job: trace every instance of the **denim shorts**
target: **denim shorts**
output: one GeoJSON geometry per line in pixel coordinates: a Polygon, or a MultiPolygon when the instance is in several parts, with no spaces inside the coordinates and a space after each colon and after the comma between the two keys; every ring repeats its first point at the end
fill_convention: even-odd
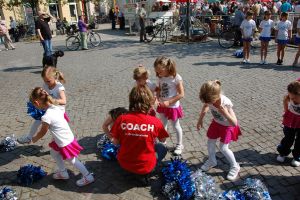
{"type": "Polygon", "coordinates": [[[295,37],[295,45],[300,45],[300,38],[299,37],[295,37]]]}
{"type": "Polygon", "coordinates": [[[242,40],[245,42],[251,42],[252,40],[252,38],[243,38],[242,40]]]}
{"type": "Polygon", "coordinates": [[[263,42],[269,42],[271,39],[271,37],[259,37],[259,39],[263,42]]]}
{"type": "Polygon", "coordinates": [[[286,45],[288,42],[288,40],[279,40],[278,38],[277,43],[281,45],[286,45]]]}

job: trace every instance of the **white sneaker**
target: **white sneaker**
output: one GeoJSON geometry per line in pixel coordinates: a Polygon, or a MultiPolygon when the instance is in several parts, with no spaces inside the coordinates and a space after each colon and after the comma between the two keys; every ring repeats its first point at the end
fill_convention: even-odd
{"type": "Polygon", "coordinates": [[[261,60],[260,63],[262,66],[264,64],[264,60],[261,60]]]}
{"type": "Polygon", "coordinates": [[[283,163],[284,162],[286,157],[284,156],[282,156],[278,155],[277,157],[277,161],[283,163]]]}
{"type": "Polygon", "coordinates": [[[205,171],[205,172],[214,167],[217,166],[217,162],[214,162],[208,159],[201,167],[202,170],[205,171]]]}
{"type": "Polygon", "coordinates": [[[265,65],[269,64],[268,63],[265,59],[263,64],[265,65]]]}
{"type": "Polygon", "coordinates": [[[90,173],[86,176],[84,176],[80,179],[76,181],[76,185],[80,187],[87,185],[93,182],[94,182],[95,179],[94,178],[92,173],[90,173]]]}
{"type": "Polygon", "coordinates": [[[32,142],[31,141],[31,139],[27,137],[29,136],[25,135],[23,136],[22,136],[19,138],[17,138],[18,143],[23,144],[32,142]]]}
{"type": "Polygon", "coordinates": [[[60,180],[64,180],[69,179],[69,175],[67,171],[68,170],[63,170],[65,171],[59,171],[55,173],[54,173],[52,177],[54,178],[52,179],[60,180]]]}
{"type": "Polygon", "coordinates": [[[184,148],[184,146],[182,145],[177,144],[174,151],[174,154],[179,155],[181,155],[182,151],[184,148]]]}
{"type": "Polygon", "coordinates": [[[296,161],[294,158],[291,163],[292,166],[295,167],[299,167],[300,165],[300,161],[296,161]]]}
{"type": "Polygon", "coordinates": [[[247,60],[245,59],[241,62],[243,63],[247,63],[247,60]]]}
{"type": "Polygon", "coordinates": [[[250,63],[250,59],[248,59],[247,58],[246,63],[250,63]]]}
{"type": "Polygon", "coordinates": [[[228,172],[227,179],[231,181],[232,181],[236,179],[240,170],[240,166],[238,165],[236,166],[235,166],[231,168],[230,169],[229,174],[228,172]]]}

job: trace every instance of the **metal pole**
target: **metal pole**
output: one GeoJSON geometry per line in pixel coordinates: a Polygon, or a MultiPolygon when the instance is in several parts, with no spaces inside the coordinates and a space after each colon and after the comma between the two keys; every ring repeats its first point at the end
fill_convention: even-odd
{"type": "Polygon", "coordinates": [[[188,41],[189,41],[190,37],[190,0],[187,0],[187,5],[186,20],[186,33],[188,41]]]}

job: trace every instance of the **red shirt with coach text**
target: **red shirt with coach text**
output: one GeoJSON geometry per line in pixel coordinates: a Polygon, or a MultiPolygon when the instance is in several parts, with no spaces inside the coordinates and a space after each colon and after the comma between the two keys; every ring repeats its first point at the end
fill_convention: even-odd
{"type": "Polygon", "coordinates": [[[120,148],[118,153],[117,158],[121,167],[133,173],[140,174],[146,174],[151,172],[154,168],[156,164],[156,157],[154,145],[155,145],[155,139],[157,138],[161,139],[169,137],[169,135],[164,128],[163,125],[159,119],[155,117],[141,113],[134,112],[123,115],[117,118],[111,130],[112,136],[120,141],[120,148]]]}

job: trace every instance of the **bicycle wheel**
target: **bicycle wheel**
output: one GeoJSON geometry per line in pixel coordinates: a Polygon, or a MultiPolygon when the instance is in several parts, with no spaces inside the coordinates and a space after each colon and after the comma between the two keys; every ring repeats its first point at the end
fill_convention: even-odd
{"type": "Polygon", "coordinates": [[[101,37],[99,33],[91,32],[89,38],[89,42],[90,42],[92,46],[96,47],[100,45],[102,41],[101,42],[101,37]]]}
{"type": "Polygon", "coordinates": [[[156,26],[148,26],[145,28],[146,34],[146,38],[147,38],[146,40],[148,43],[152,41],[154,38],[157,32],[156,26]]]}
{"type": "Polygon", "coordinates": [[[76,36],[71,36],[67,38],[66,41],[66,48],[69,50],[73,51],[78,50],[78,49],[80,46],[80,39],[76,36]]]}
{"type": "Polygon", "coordinates": [[[166,43],[167,39],[167,34],[168,34],[166,29],[164,28],[162,28],[159,33],[159,39],[162,43],[162,44],[166,43]]]}
{"type": "Polygon", "coordinates": [[[235,37],[235,33],[231,31],[224,31],[223,33],[222,31],[218,38],[218,42],[221,47],[226,48],[231,48],[234,44],[235,37]]]}

